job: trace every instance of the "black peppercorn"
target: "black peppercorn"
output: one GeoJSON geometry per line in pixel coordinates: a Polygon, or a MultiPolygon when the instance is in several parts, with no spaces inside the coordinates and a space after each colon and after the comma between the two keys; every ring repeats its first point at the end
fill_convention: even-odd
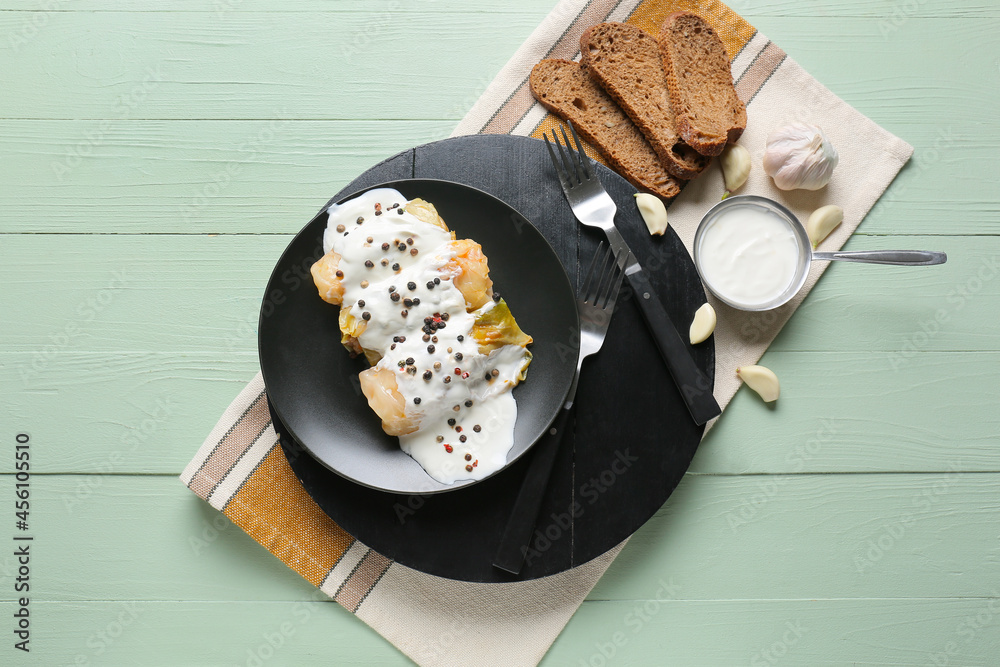
{"type": "Polygon", "coordinates": [[[416,289],[416,283],[412,281],[411,281],[407,283],[407,288],[412,291],[416,289]]]}

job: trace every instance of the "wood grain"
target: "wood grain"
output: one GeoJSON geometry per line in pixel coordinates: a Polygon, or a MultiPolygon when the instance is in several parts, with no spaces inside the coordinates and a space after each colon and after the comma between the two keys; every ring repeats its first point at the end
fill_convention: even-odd
{"type": "MultiPolygon", "coordinates": [[[[143,0],[0,0],[0,56],[4,69],[0,122],[0,412],[6,435],[28,429],[34,439],[32,645],[25,664],[409,664],[409,660],[355,617],[319,597],[305,581],[185,489],[175,477],[237,391],[256,370],[255,324],[264,283],[285,243],[334,192],[371,165],[404,148],[446,136],[556,2],[298,0],[280,5],[260,0],[178,0],[168,6],[143,0]]],[[[834,265],[763,357],[782,379],[783,395],[773,410],[742,389],[704,443],[673,498],[638,532],[557,640],[542,665],[994,665],[1000,644],[997,369],[1000,313],[997,167],[1000,4],[991,1],[733,0],[731,5],[835,93],[916,148],[914,158],[867,217],[848,249],[921,248],[947,250],[950,263],[930,270],[834,265]]],[[[12,557],[0,555],[0,613],[13,614],[12,557]]],[[[0,455],[0,498],[11,498],[12,460],[0,455]]],[[[9,664],[13,648],[2,645],[0,663],[9,664]]]]}
{"type": "MultiPolygon", "coordinates": [[[[937,474],[744,476],[687,475],[666,505],[636,534],[589,599],[641,600],[650,597],[650,587],[659,577],[672,578],[684,591],[678,597],[691,600],[978,597],[1000,586],[998,531],[997,473],[941,473],[937,474]],[[960,544],[962,576],[949,576],[960,544]]],[[[33,600],[302,600],[311,595],[310,585],[180,484],[174,475],[72,475],[36,475],[31,483],[37,540],[33,600]]],[[[0,493],[12,496],[13,476],[0,475],[0,493]]],[[[8,571],[14,559],[0,556],[8,571]]],[[[9,586],[0,599],[14,599],[9,586]]]]}
{"type": "MultiPolygon", "coordinates": [[[[990,665],[1000,634],[997,597],[979,598],[898,600],[694,601],[653,599],[584,603],[541,664],[545,667],[601,663],[602,651],[613,655],[613,664],[636,665],[658,664],[765,665],[779,655],[786,664],[833,665],[841,655],[854,666],[933,665],[933,657],[960,665],[990,665]],[[670,663],[653,662],[668,655],[670,663]],[[953,643],[951,656],[944,649],[953,643]]],[[[172,657],[187,664],[247,665],[268,657],[266,664],[297,665],[311,664],[390,665],[412,664],[363,623],[331,602],[308,601],[225,602],[221,601],[140,601],[40,602],[33,612],[38,620],[38,641],[57,664],[149,664],[151,655],[172,657]]],[[[441,636],[427,638],[426,652],[432,652],[436,642],[454,640],[444,629],[441,636]]],[[[15,608],[4,601],[0,610],[7,615],[15,608]]],[[[656,593],[658,582],[650,581],[651,595],[656,593]]]]}

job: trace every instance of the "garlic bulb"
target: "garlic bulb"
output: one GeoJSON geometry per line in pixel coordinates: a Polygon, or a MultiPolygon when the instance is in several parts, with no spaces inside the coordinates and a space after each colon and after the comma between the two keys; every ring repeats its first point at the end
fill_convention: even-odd
{"type": "Polygon", "coordinates": [[[782,190],[804,189],[817,190],[827,185],[839,160],[838,154],[820,128],[812,125],[797,122],[778,129],[769,136],[763,162],[765,172],[774,179],[775,185],[782,190]]]}
{"type": "Polygon", "coordinates": [[[746,182],[751,168],[751,160],[749,152],[746,148],[738,144],[729,144],[724,150],[720,157],[719,161],[723,172],[726,190],[722,198],[726,198],[746,182]]]}

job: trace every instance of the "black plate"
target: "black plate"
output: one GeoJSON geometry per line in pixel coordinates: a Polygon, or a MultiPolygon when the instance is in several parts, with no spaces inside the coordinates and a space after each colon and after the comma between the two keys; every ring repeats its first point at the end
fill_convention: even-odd
{"type": "MultiPolygon", "coordinates": [[[[369,365],[362,358],[351,359],[340,343],[339,308],[322,301],[309,280],[300,277],[322,252],[321,238],[327,225],[326,207],[291,242],[274,268],[262,307],[259,331],[259,355],[264,379],[274,411],[294,438],[325,466],[353,481],[379,490],[401,493],[430,493],[451,491],[477,482],[471,479],[444,485],[430,477],[416,461],[402,451],[397,438],[386,435],[359,388],[358,373],[369,365]]],[[[509,205],[487,193],[465,185],[442,180],[408,179],[371,186],[338,198],[338,204],[376,186],[397,189],[408,199],[420,197],[432,203],[457,237],[479,241],[488,260],[495,291],[503,295],[522,329],[534,337],[528,380],[514,389],[518,411],[508,465],[525,453],[551,423],[570,387],[577,357],[579,324],[574,290],[558,257],[539,231],[509,205]]]]}
{"type": "MultiPolygon", "coordinates": [[[[537,534],[522,572],[517,578],[490,566],[530,454],[488,480],[448,494],[399,496],[362,487],[334,474],[299,449],[275,420],[290,465],[311,497],[337,523],[368,546],[409,567],[444,577],[469,581],[496,582],[532,579],[561,572],[597,557],[629,536],[662,506],[686,470],[705,429],[693,424],[625,285],[602,352],[587,360],[580,382],[572,427],[565,437],[542,509],[537,534]]],[[[420,177],[459,181],[503,199],[533,222],[552,246],[577,287],[602,236],[599,231],[579,228],[564,198],[542,141],[505,135],[478,135],[444,140],[405,151],[368,170],[335,197],[390,180],[420,177]]],[[[686,333],[692,313],[707,300],[692,260],[671,228],[664,237],[650,237],[634,205],[634,187],[606,168],[598,166],[599,177],[618,206],[617,226],[645,267],[675,325],[686,333]]],[[[690,349],[699,367],[714,380],[714,339],[690,349]]],[[[521,312],[511,299],[512,307],[520,320],[521,312]]]]}

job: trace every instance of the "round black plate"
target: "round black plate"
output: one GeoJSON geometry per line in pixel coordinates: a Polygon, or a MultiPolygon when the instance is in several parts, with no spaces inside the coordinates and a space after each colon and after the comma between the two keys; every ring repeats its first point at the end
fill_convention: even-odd
{"type": "MultiPolygon", "coordinates": [[[[397,438],[386,435],[359,388],[358,373],[369,365],[361,358],[352,360],[340,343],[338,308],[322,301],[308,278],[308,269],[322,251],[321,242],[328,215],[321,211],[290,243],[273,271],[262,307],[259,329],[259,354],[263,376],[274,411],[291,435],[320,462],[350,480],[380,490],[398,493],[434,493],[454,490],[477,482],[471,479],[444,485],[430,477],[416,461],[402,451],[397,438]]],[[[574,290],[558,256],[538,230],[505,202],[467,185],[442,180],[408,179],[374,185],[395,189],[409,199],[420,197],[432,203],[457,237],[479,241],[488,260],[495,291],[503,295],[522,329],[534,337],[528,379],[513,390],[519,408],[507,465],[524,454],[552,422],[567,393],[575,370],[579,325],[574,290]]],[[[347,200],[373,187],[365,187],[337,199],[347,200]]]]}
{"type": "MultiPolygon", "coordinates": [[[[490,564],[524,472],[531,459],[530,453],[494,477],[451,493],[428,495],[397,495],[361,487],[331,472],[295,446],[274,420],[289,462],[308,493],[332,519],[362,542],[398,562],[421,571],[453,579],[492,582],[532,579],[561,572],[597,557],[629,536],[662,506],[686,470],[705,430],[692,422],[626,285],[623,290],[602,351],[587,360],[580,380],[572,426],[559,451],[532,546],[520,575],[515,578],[490,564]]],[[[383,182],[406,178],[437,178],[465,183],[499,197],[532,221],[553,247],[577,288],[602,237],[600,231],[579,228],[561,191],[544,144],[539,140],[505,135],[478,135],[444,140],[408,150],[370,169],[335,197],[383,182]]],[[[599,177],[618,207],[617,226],[647,271],[668,313],[681,332],[686,332],[693,312],[707,300],[691,258],[671,228],[664,237],[650,237],[633,201],[634,187],[606,168],[598,166],[599,177]]],[[[690,349],[698,366],[714,380],[714,341],[710,340],[690,349]]],[[[520,322],[521,310],[512,297],[511,305],[520,322]]],[[[533,381],[530,370],[524,389],[533,381]]]]}

